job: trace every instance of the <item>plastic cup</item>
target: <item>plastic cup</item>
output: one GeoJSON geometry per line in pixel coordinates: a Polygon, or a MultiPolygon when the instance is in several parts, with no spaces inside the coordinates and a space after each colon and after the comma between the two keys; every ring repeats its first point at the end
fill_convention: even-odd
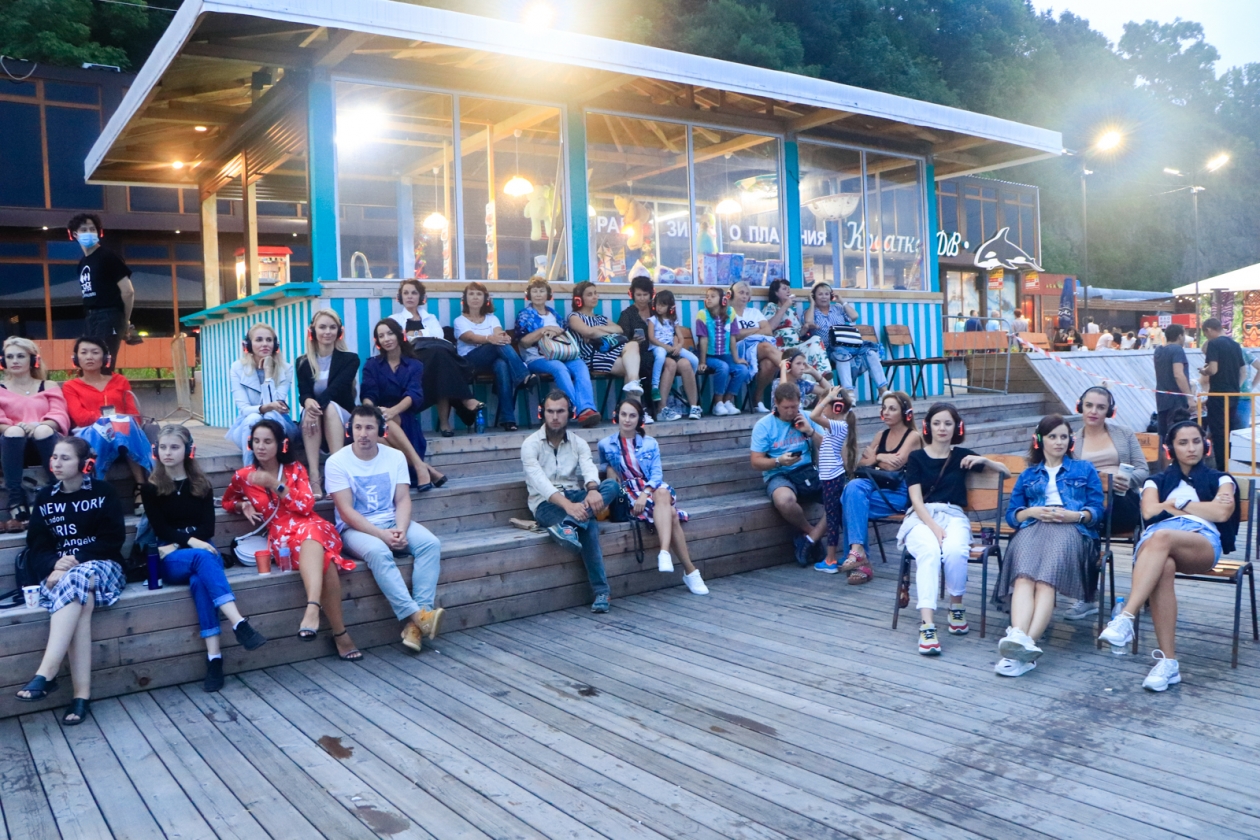
{"type": "Polygon", "coordinates": [[[271,552],[267,550],[256,551],[254,556],[256,561],[257,571],[259,575],[266,575],[271,573],[271,552]]]}
{"type": "Polygon", "coordinates": [[[40,586],[36,585],[22,586],[22,591],[26,607],[33,609],[39,607],[39,596],[40,586]]]}
{"type": "MultiPolygon", "coordinates": [[[[1131,487],[1133,477],[1135,470],[1135,466],[1128,464],[1122,463],[1118,465],[1117,474],[1125,477],[1131,487]]],[[[1118,495],[1124,495],[1117,489],[1113,491],[1118,495]]]]}
{"type": "Polygon", "coordinates": [[[128,416],[124,415],[114,415],[110,420],[115,433],[119,435],[125,435],[129,434],[130,428],[130,424],[128,416]]]}

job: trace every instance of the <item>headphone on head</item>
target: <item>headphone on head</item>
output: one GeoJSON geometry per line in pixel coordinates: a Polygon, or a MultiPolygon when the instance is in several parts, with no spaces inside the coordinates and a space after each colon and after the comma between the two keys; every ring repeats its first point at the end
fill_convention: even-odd
{"type": "MultiPolygon", "coordinates": [[[[951,444],[957,444],[963,442],[965,435],[965,423],[959,415],[954,433],[951,439],[951,444]]],[[[930,417],[925,417],[923,424],[922,431],[924,439],[930,442],[932,439],[930,427],[930,417]]],[[[939,413],[949,413],[947,412],[936,412],[939,413]]]]}
{"type": "Polygon", "coordinates": [[[885,394],[885,400],[888,396],[892,396],[898,403],[902,411],[902,415],[904,422],[913,427],[914,413],[913,404],[899,394],[895,393],[885,394]]]}
{"type": "Polygon", "coordinates": [[[583,306],[582,295],[574,295],[572,299],[572,307],[574,311],[580,310],[583,306]]]}
{"type": "MultiPolygon", "coordinates": [[[[31,371],[39,370],[41,366],[41,357],[39,353],[35,353],[31,358],[31,371]]],[[[0,354],[0,370],[7,370],[7,364],[1,351],[0,354]]],[[[77,354],[72,357],[73,364],[77,367],[77,354]]],[[[107,360],[105,366],[109,365],[107,360]]],[[[105,358],[108,360],[108,354],[105,358]]]]}
{"type": "Polygon", "coordinates": [[[1201,425],[1192,420],[1186,420],[1175,424],[1169,429],[1162,442],[1165,457],[1171,464],[1176,462],[1173,452],[1173,444],[1177,431],[1184,427],[1194,427],[1200,431],[1204,447],[1202,459],[1206,460],[1211,454],[1213,443],[1201,425]]]}
{"type": "Polygon", "coordinates": [[[1106,416],[1108,419],[1114,417],[1116,410],[1116,401],[1112,392],[1106,387],[1102,385],[1095,385],[1088,388],[1080,396],[1076,404],[1076,414],[1083,414],[1083,399],[1085,395],[1091,391],[1100,391],[1106,393],[1108,400],[1108,410],[1106,416]]]}
{"type": "Polygon", "coordinates": [[[84,460],[81,472],[86,476],[90,476],[94,471],[96,463],[96,457],[89,457],[84,460]]]}
{"type": "MultiPolygon", "coordinates": [[[[1034,433],[1033,437],[1032,448],[1035,450],[1042,450],[1044,447],[1044,437],[1039,433],[1034,433]]],[[[1075,445],[1075,436],[1071,431],[1069,425],[1069,437],[1068,452],[1073,452],[1075,445]]]]}
{"type": "MultiPolygon", "coordinates": [[[[252,326],[245,334],[242,341],[243,351],[246,353],[252,353],[252,341],[249,333],[253,330],[252,326]]],[[[273,354],[277,354],[280,350],[280,341],[278,336],[273,333],[273,354]]]]}
{"type": "MultiPolygon", "coordinates": [[[[104,352],[103,359],[102,368],[105,369],[110,367],[112,361],[112,357],[106,348],[102,348],[104,352]]],[[[72,365],[81,370],[76,348],[72,353],[72,365]]],[[[39,356],[37,355],[32,365],[33,369],[37,369],[39,356]]],[[[90,342],[94,344],[95,342],[90,342]]]]}
{"type": "MultiPolygon", "coordinates": [[[[308,328],[308,334],[311,341],[317,343],[314,318],[308,328]]],[[[338,330],[337,339],[341,339],[344,335],[344,323],[338,319],[338,330]]],[[[277,341],[276,348],[278,349],[279,346],[277,341]]],[[[333,310],[323,310],[331,312],[333,310]]]]}

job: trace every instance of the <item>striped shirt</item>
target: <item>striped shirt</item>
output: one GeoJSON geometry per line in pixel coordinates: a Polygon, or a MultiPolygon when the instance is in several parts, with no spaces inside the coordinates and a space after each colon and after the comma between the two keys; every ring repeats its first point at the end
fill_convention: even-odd
{"type": "Polygon", "coordinates": [[[843,457],[843,451],[849,432],[848,424],[843,421],[828,420],[828,432],[824,436],[819,448],[819,475],[821,480],[834,480],[842,477],[845,472],[843,457]]]}

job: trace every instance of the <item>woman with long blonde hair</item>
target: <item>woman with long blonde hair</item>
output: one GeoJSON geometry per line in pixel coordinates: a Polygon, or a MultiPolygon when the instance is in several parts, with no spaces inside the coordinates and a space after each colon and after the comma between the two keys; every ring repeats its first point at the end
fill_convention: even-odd
{"type": "Polygon", "coordinates": [[[283,360],[278,333],[268,324],[259,322],[248,328],[242,343],[242,355],[230,368],[230,378],[233,400],[239,414],[225,436],[240,448],[246,466],[253,461],[248,444],[249,430],[260,420],[266,418],[279,422],[289,437],[296,436],[297,428],[290,415],[289,397],[293,379],[293,367],[283,360]]]}
{"type": "Polygon", "coordinates": [[[308,328],[305,354],[298,359],[296,366],[299,401],[302,407],[301,427],[312,492],[316,500],[324,498],[320,457],[321,444],[331,454],[340,450],[345,443],[346,427],[351,411],[357,403],[357,376],[360,365],[359,356],[349,350],[344,338],[344,327],[338,314],[329,308],[314,313],[308,328]]]}
{"type": "Polygon", "coordinates": [[[46,380],[37,345],[24,337],[10,336],[3,343],[3,379],[0,383],[0,462],[3,468],[9,514],[3,518],[3,529],[11,533],[23,531],[31,515],[22,487],[22,477],[28,451],[34,449],[38,464],[46,471],[58,437],[70,430],[70,420],[64,395],[57,385],[46,380]]]}

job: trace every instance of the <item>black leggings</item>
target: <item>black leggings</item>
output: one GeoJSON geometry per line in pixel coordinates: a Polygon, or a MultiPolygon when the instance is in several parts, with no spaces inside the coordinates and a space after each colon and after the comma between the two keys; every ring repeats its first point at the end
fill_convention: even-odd
{"type": "Polygon", "coordinates": [[[15,501],[25,503],[25,498],[22,494],[22,480],[28,447],[34,447],[39,464],[47,468],[59,437],[56,433],[39,441],[29,436],[18,437],[0,436],[0,466],[3,470],[5,486],[11,506],[15,501]]]}

